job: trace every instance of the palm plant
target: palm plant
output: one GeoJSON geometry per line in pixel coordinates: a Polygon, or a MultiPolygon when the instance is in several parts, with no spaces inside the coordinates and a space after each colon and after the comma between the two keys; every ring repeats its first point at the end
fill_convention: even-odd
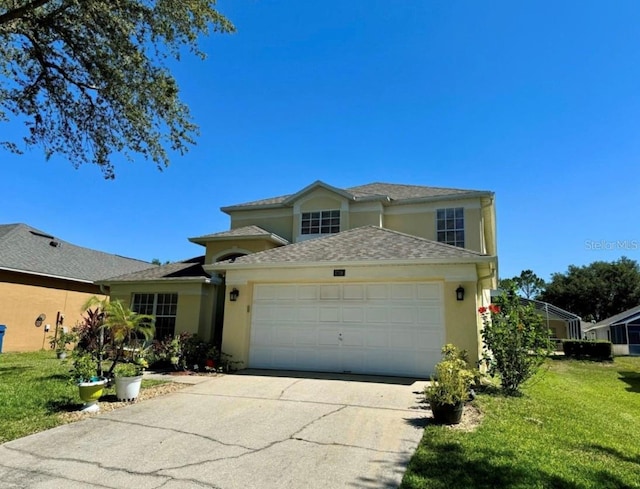
{"type": "MultiPolygon", "coordinates": [[[[126,306],[119,300],[108,301],[94,296],[85,304],[85,310],[97,305],[101,312],[101,334],[99,343],[103,344],[106,330],[112,352],[112,358],[113,362],[106,376],[111,377],[117,363],[129,359],[135,362],[140,355],[145,342],[152,340],[155,332],[154,317],[150,315],[136,313],[126,306]]],[[[102,348],[98,348],[101,353],[102,348]]]]}

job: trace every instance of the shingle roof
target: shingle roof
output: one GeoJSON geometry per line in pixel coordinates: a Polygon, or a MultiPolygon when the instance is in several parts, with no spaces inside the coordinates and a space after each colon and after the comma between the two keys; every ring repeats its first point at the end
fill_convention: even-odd
{"type": "Polygon", "coordinates": [[[151,263],[102,252],[74,245],[25,224],[0,225],[0,268],[10,269],[30,273],[40,274],[88,282],[92,282],[116,275],[120,275],[154,267],[151,263]]]}
{"type": "Polygon", "coordinates": [[[288,244],[287,240],[258,226],[253,225],[232,229],[227,231],[204,235],[199,237],[189,238],[190,241],[201,244],[204,244],[209,241],[215,240],[240,239],[264,238],[282,244],[288,244]]]}
{"type": "Polygon", "coordinates": [[[601,321],[588,328],[588,330],[596,329],[621,322],[633,316],[640,314],[640,305],[622,312],[618,314],[601,321]]]}
{"type": "Polygon", "coordinates": [[[194,258],[178,262],[167,264],[149,269],[110,278],[102,281],[106,283],[123,282],[158,281],[158,280],[167,281],[198,279],[204,280],[210,278],[210,275],[204,270],[202,266],[205,260],[205,256],[200,256],[194,258]]]}
{"type": "Polygon", "coordinates": [[[233,262],[229,261],[220,262],[221,265],[232,264],[250,264],[314,262],[340,262],[394,260],[441,260],[454,262],[457,260],[472,261],[488,257],[488,255],[414,236],[374,226],[364,226],[328,236],[300,242],[236,258],[233,262]]]}
{"type": "MultiPolygon", "coordinates": [[[[384,183],[377,182],[339,190],[351,196],[354,201],[363,200],[380,200],[398,203],[419,199],[476,195],[489,195],[493,192],[480,190],[469,190],[437,187],[384,183]]],[[[223,211],[241,208],[245,207],[250,208],[265,206],[275,206],[282,204],[294,194],[290,194],[281,196],[258,200],[222,208],[223,211]]],[[[315,184],[328,186],[319,181],[315,184]]]]}

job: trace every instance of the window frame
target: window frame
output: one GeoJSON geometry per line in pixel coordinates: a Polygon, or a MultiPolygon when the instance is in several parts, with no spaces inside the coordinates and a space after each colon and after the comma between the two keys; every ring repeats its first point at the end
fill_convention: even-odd
{"type": "Polygon", "coordinates": [[[436,217],[435,221],[436,233],[436,241],[450,245],[465,248],[465,218],[464,207],[448,207],[436,209],[436,217]]]}
{"type": "Polygon", "coordinates": [[[342,218],[340,209],[322,209],[324,210],[306,211],[300,213],[300,237],[321,236],[335,234],[339,233],[341,229],[341,224],[342,218]]]}
{"type": "Polygon", "coordinates": [[[177,313],[177,309],[179,296],[177,292],[158,292],[154,293],[144,292],[133,292],[131,299],[131,310],[141,314],[146,314],[154,316],[156,324],[156,331],[154,335],[154,339],[163,340],[169,336],[174,337],[176,333],[177,313]],[[146,300],[137,302],[136,304],[136,296],[146,300]],[[160,329],[162,336],[157,335],[160,329]],[[172,333],[164,332],[172,329],[172,333]],[[173,325],[167,326],[167,322],[173,325]],[[160,308],[162,313],[158,314],[160,308]],[[172,317],[174,321],[170,321],[172,317]],[[150,297],[153,300],[149,301],[150,297]]]}

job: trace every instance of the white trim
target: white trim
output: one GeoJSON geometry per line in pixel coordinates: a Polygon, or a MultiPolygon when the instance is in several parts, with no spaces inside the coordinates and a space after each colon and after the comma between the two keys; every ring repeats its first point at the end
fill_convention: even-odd
{"type": "Polygon", "coordinates": [[[422,203],[400,203],[390,207],[385,207],[385,215],[394,215],[435,213],[437,209],[453,207],[461,207],[465,209],[481,209],[481,206],[479,202],[460,201],[456,199],[443,199],[432,204],[422,203]],[[449,200],[445,204],[442,200],[449,200]]]}
{"type": "Polygon", "coordinates": [[[53,278],[70,281],[83,283],[95,285],[100,281],[93,281],[81,279],[62,276],[56,275],[37,272],[23,270],[6,267],[0,267],[0,270],[8,271],[10,272],[19,273],[44,277],[53,278]]]}

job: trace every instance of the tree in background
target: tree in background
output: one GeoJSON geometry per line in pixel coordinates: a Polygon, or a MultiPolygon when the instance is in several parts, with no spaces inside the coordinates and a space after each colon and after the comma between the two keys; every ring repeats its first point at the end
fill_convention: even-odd
{"type": "MultiPolygon", "coordinates": [[[[167,58],[179,59],[186,49],[204,59],[204,54],[197,46],[198,38],[211,32],[229,33],[235,30],[234,26],[214,8],[215,0],[0,0],[0,123],[9,121],[9,114],[18,122],[25,122],[24,146],[41,146],[47,159],[56,153],[65,156],[76,168],[85,163],[98,164],[107,180],[115,177],[111,156],[113,152],[122,152],[130,161],[134,153],[151,160],[161,169],[169,165],[169,159],[165,147],[183,154],[193,142],[197,131],[187,107],[179,100],[177,83],[165,65],[167,58]]],[[[23,152],[17,141],[0,141],[1,146],[13,152],[23,152]]]]}
{"type": "Polygon", "coordinates": [[[503,290],[510,290],[514,286],[522,297],[529,299],[536,299],[544,289],[546,285],[545,281],[539,277],[531,270],[523,270],[519,276],[516,276],[510,279],[503,279],[500,281],[499,288],[503,290]]]}
{"type": "Polygon", "coordinates": [[[631,308],[640,305],[640,267],[636,261],[623,257],[613,262],[597,261],[582,267],[570,265],[566,273],[554,273],[544,292],[540,295],[541,299],[580,316],[587,321],[593,320],[600,321],[631,308]]]}

